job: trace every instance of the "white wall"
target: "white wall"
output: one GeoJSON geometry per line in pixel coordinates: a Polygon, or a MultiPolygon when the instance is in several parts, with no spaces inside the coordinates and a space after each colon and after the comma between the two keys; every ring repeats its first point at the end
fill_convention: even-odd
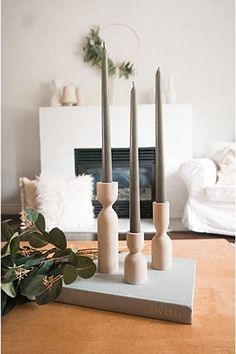
{"type": "MultiPolygon", "coordinates": [[[[83,104],[98,104],[100,97],[100,85],[98,72],[83,62],[81,54],[81,42],[92,26],[99,24],[103,26],[112,23],[121,23],[130,25],[139,35],[141,47],[135,62],[138,72],[136,82],[139,93],[139,103],[148,103],[147,95],[153,85],[155,69],[161,65],[165,83],[167,75],[173,74],[179,103],[189,102],[193,104],[194,116],[194,153],[197,157],[203,152],[205,143],[208,139],[234,140],[234,0],[116,0],[2,0],[2,77],[3,81],[2,114],[2,205],[4,210],[9,211],[19,202],[18,189],[18,177],[25,175],[31,177],[40,172],[39,137],[38,107],[48,105],[50,94],[50,79],[60,78],[66,83],[74,83],[80,87],[83,104]]],[[[132,40],[109,42],[110,52],[119,49],[122,59],[131,59],[135,50],[132,40]]]]}

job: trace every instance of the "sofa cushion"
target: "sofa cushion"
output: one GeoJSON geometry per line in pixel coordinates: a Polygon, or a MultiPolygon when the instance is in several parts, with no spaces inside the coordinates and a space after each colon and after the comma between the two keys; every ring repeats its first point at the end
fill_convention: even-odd
{"type": "Polygon", "coordinates": [[[213,160],[218,166],[220,163],[222,158],[222,154],[225,149],[229,148],[235,151],[235,142],[231,142],[213,141],[208,141],[206,145],[205,150],[204,156],[209,158],[213,160]]]}
{"type": "Polygon", "coordinates": [[[217,184],[213,186],[205,187],[204,192],[207,200],[209,201],[222,202],[229,203],[233,203],[235,202],[236,192],[236,187],[233,185],[219,185],[217,184]]]}
{"type": "Polygon", "coordinates": [[[222,154],[220,158],[219,165],[220,170],[218,172],[218,179],[217,184],[230,185],[234,185],[236,181],[235,182],[236,176],[236,165],[235,152],[235,148],[230,147],[226,147],[222,152],[222,154]]]}

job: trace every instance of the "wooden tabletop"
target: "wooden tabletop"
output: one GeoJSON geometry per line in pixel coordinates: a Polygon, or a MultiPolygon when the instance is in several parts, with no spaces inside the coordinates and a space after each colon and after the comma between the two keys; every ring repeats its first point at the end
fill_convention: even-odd
{"type": "MultiPolygon", "coordinates": [[[[39,306],[32,302],[18,306],[2,319],[2,354],[45,354],[49,353],[68,354],[144,354],[197,353],[201,354],[234,353],[234,246],[224,239],[202,239],[200,240],[173,240],[173,252],[175,257],[195,258],[197,262],[197,272],[194,304],[193,325],[187,325],[98,310],[55,303],[47,305],[39,306]]],[[[96,242],[81,242],[74,243],[80,248],[96,247],[96,242]]],[[[145,253],[150,253],[150,241],[145,241],[145,253]]],[[[120,242],[120,247],[125,248],[125,242],[120,242]]]]}

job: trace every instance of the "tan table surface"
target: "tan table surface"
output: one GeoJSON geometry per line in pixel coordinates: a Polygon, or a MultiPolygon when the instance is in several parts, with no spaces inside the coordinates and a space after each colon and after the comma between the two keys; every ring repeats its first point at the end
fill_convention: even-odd
{"type": "MultiPolygon", "coordinates": [[[[20,305],[2,319],[2,354],[38,354],[47,353],[70,354],[74,353],[85,354],[136,354],[199,353],[203,354],[234,353],[234,247],[224,239],[203,239],[199,240],[173,240],[173,256],[189,258],[195,258],[197,262],[197,275],[195,291],[193,325],[187,325],[98,310],[56,303],[41,306],[31,303],[20,305]]],[[[80,242],[75,243],[81,248],[96,247],[96,242],[80,242]]],[[[148,253],[150,249],[150,241],[145,241],[145,252],[148,253]]],[[[121,247],[125,246],[125,242],[120,242],[121,247]]]]}

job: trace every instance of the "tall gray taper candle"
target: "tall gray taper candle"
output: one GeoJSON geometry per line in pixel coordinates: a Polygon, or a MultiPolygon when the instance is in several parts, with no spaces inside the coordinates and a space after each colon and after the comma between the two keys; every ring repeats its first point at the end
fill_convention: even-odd
{"type": "Polygon", "coordinates": [[[140,213],[139,178],[139,170],[138,147],[138,140],[137,117],[136,92],[134,84],[131,90],[130,97],[130,202],[129,206],[130,224],[130,233],[136,233],[140,232],[140,213]]]}
{"type": "Polygon", "coordinates": [[[111,150],[110,127],[110,121],[109,106],[108,83],[108,67],[107,52],[104,44],[103,43],[102,54],[102,76],[101,80],[102,84],[101,90],[102,88],[102,182],[108,183],[112,183],[112,159],[111,150]]]}
{"type": "Polygon", "coordinates": [[[155,157],[155,198],[156,202],[161,203],[165,202],[165,182],[164,161],[164,157],[163,134],[163,118],[162,113],[161,90],[161,77],[160,68],[157,69],[155,80],[155,138],[156,142],[155,157]]]}

